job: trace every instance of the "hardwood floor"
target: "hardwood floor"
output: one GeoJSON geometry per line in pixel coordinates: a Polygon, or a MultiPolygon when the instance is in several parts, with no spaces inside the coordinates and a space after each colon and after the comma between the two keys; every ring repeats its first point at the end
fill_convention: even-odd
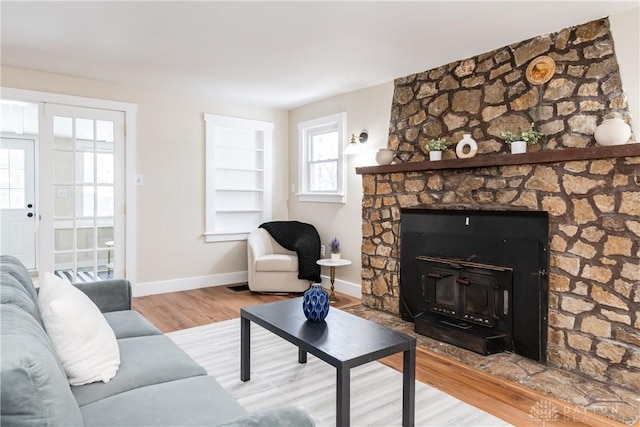
{"type": "MultiPolygon", "coordinates": [[[[220,286],[199,289],[134,298],[133,303],[133,308],[140,312],[165,333],[183,329],[240,317],[240,309],[243,307],[301,296],[301,294],[286,295],[264,294],[247,291],[235,292],[226,287],[220,286]]],[[[341,308],[352,305],[359,304],[360,300],[344,295],[340,295],[341,301],[334,306],[341,308]]]]}
{"type": "MultiPolygon", "coordinates": [[[[429,351],[419,348],[417,352],[416,369],[416,378],[420,381],[428,384],[496,416],[516,426],[604,426],[619,427],[625,425],[588,411],[578,411],[575,407],[520,385],[471,367],[429,351]],[[549,419],[544,422],[534,420],[530,414],[532,407],[541,402],[549,402],[557,407],[558,415],[556,420],[549,419]]],[[[194,290],[134,298],[133,308],[140,312],[165,333],[239,317],[242,307],[295,297],[300,295],[270,295],[241,291],[237,292],[225,287],[211,287],[194,290]]],[[[338,308],[359,304],[361,300],[345,295],[337,294],[340,300],[334,306],[338,308]]],[[[398,354],[379,361],[400,371],[402,366],[402,356],[398,354]]]]}

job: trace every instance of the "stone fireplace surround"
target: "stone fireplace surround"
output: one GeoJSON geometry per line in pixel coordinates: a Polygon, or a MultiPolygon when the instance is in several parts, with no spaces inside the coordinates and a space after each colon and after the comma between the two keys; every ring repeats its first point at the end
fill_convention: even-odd
{"type": "Polygon", "coordinates": [[[443,167],[454,165],[453,169],[430,169],[432,161],[357,169],[363,178],[362,304],[398,315],[399,278],[400,208],[507,210],[543,210],[549,213],[550,245],[548,365],[585,375],[594,379],[624,386],[636,392],[640,390],[640,265],[638,261],[640,234],[640,143],[612,148],[579,149],[559,152],[560,156],[605,157],[599,158],[555,162],[549,159],[544,163],[528,163],[540,159],[542,153],[490,156],[489,163],[503,160],[512,162],[520,156],[521,165],[463,167],[480,159],[442,161],[434,166],[443,167]]]}
{"type": "Polygon", "coordinates": [[[547,365],[640,392],[640,143],[613,147],[594,147],[593,134],[596,124],[613,111],[630,121],[606,18],[501,48],[484,54],[396,80],[391,115],[389,146],[397,152],[397,164],[356,169],[363,177],[362,303],[366,306],[398,315],[400,226],[400,208],[546,211],[549,215],[550,260],[547,365]],[[478,155],[470,159],[455,159],[451,149],[440,162],[425,161],[424,141],[441,136],[455,144],[464,133],[471,133],[478,142],[478,155]],[[530,153],[509,156],[499,138],[500,131],[521,128],[533,121],[545,136],[543,143],[530,147],[530,153]],[[557,70],[550,82],[534,87],[525,80],[524,71],[530,60],[543,53],[555,59],[557,70]]]}
{"type": "Polygon", "coordinates": [[[548,368],[521,361],[513,355],[481,356],[418,336],[418,342],[426,348],[572,403],[579,410],[593,411],[630,425],[640,417],[638,394],[640,342],[640,143],[616,147],[603,147],[517,155],[495,155],[476,158],[358,168],[356,172],[363,175],[362,305],[382,311],[377,314],[365,313],[390,326],[397,325],[406,333],[414,326],[399,319],[400,208],[506,210],[543,210],[548,212],[551,266],[549,280],[548,368]]]}

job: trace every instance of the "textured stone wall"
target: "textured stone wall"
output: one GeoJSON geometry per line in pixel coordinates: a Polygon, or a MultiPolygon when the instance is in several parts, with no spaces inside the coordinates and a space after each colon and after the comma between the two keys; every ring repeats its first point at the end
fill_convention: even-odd
{"type": "Polygon", "coordinates": [[[400,222],[400,208],[512,210],[545,210],[550,216],[551,253],[548,360],[550,365],[586,374],[596,379],[610,381],[640,391],[640,157],[548,164],[494,167],[465,170],[453,170],[363,175],[363,190],[362,301],[364,305],[398,314],[400,222]]]}
{"type": "MultiPolygon", "coordinates": [[[[362,301],[364,305],[394,313],[399,313],[399,278],[400,208],[515,210],[544,210],[550,214],[550,244],[551,252],[548,345],[548,364],[640,391],[640,157],[601,160],[449,170],[363,175],[362,301]]],[[[630,122],[608,22],[603,19],[512,45],[395,81],[388,146],[396,151],[398,162],[425,161],[424,143],[431,138],[443,137],[453,143],[458,142],[464,133],[471,133],[479,146],[478,155],[506,152],[508,147],[499,137],[503,130],[517,131],[533,121],[546,138],[528,151],[580,148],[594,145],[593,133],[598,123],[615,111],[630,122]],[[532,85],[525,79],[525,70],[531,60],[544,53],[556,61],[557,68],[552,80],[539,86],[532,85]]],[[[456,158],[450,149],[443,158],[456,158]]]]}
{"type": "MultiPolygon", "coordinates": [[[[607,18],[510,45],[472,58],[451,63],[438,68],[395,80],[388,147],[395,149],[401,162],[426,160],[425,142],[432,138],[443,137],[452,143],[458,143],[464,133],[470,133],[479,144],[479,154],[505,152],[509,149],[500,137],[503,131],[520,131],[533,122],[545,137],[542,142],[530,147],[529,151],[548,149],[583,147],[594,144],[593,135],[596,126],[608,115],[617,111],[630,123],[627,102],[623,90],[607,18]],[[556,61],[556,72],[549,82],[536,87],[527,81],[525,74],[528,63],[540,55],[548,55],[556,61]]],[[[455,158],[454,151],[445,152],[445,158],[455,158]]]]}

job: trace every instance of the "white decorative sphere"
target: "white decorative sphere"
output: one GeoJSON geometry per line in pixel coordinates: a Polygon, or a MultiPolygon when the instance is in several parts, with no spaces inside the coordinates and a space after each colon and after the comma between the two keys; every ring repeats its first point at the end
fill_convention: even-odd
{"type": "Polygon", "coordinates": [[[603,146],[619,145],[626,144],[629,140],[631,136],[631,128],[622,118],[611,118],[603,121],[596,129],[594,135],[596,141],[598,145],[603,146]]]}
{"type": "Polygon", "coordinates": [[[376,162],[380,165],[386,165],[390,164],[393,160],[395,155],[395,153],[393,150],[385,148],[381,148],[376,154],[376,162]]]}

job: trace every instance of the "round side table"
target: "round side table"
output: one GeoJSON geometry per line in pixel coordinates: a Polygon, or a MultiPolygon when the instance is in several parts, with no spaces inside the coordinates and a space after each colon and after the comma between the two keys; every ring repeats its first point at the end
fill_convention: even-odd
{"type": "Polygon", "coordinates": [[[330,286],[331,291],[329,297],[330,302],[336,302],[337,299],[334,293],[335,271],[336,267],[341,267],[350,265],[353,263],[349,260],[343,259],[338,260],[324,259],[320,259],[316,261],[318,265],[328,267],[330,268],[330,278],[331,288],[330,286]]]}

